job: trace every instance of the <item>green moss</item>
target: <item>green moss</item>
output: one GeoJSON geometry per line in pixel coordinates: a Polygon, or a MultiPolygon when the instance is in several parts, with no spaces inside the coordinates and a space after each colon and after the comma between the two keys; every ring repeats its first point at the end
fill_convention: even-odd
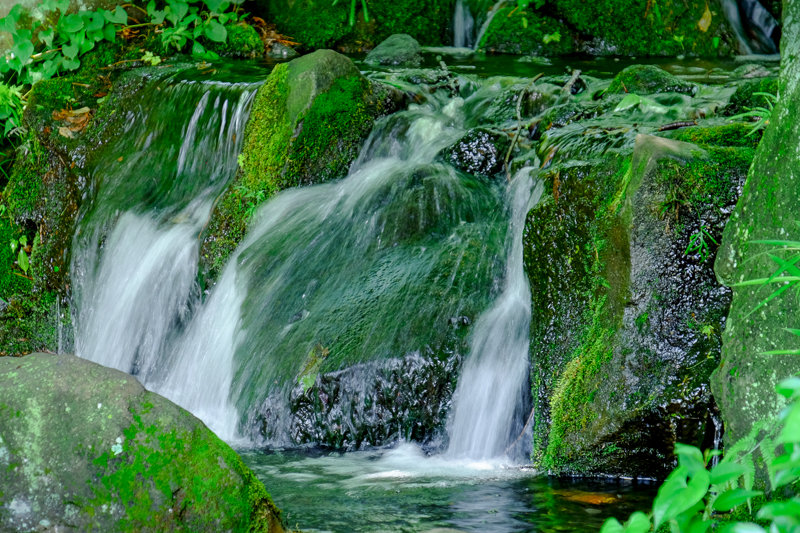
{"type": "Polygon", "coordinates": [[[594,52],[619,55],[652,56],[672,56],[683,54],[707,57],[730,56],[736,52],[737,42],[719,8],[703,0],[601,0],[590,2],[579,0],[559,0],[553,4],[555,11],[566,23],[594,41],[594,52]]]}
{"type": "Polygon", "coordinates": [[[605,93],[614,94],[631,93],[644,95],[671,92],[693,95],[697,92],[697,85],[680,79],[660,68],[652,65],[632,65],[622,70],[612,81],[605,93]]]}
{"type": "Polygon", "coordinates": [[[13,253],[9,243],[18,239],[27,233],[22,228],[8,220],[7,215],[0,215],[0,298],[6,302],[10,300],[13,295],[30,293],[32,282],[26,278],[21,270],[15,263],[17,259],[17,255],[13,253]]]}
{"type": "Polygon", "coordinates": [[[224,57],[254,58],[263,55],[264,49],[264,44],[256,30],[251,26],[243,22],[238,24],[226,26],[227,34],[227,38],[224,43],[204,42],[207,48],[224,57]]]}
{"type": "Polygon", "coordinates": [[[520,10],[510,7],[501,9],[497,12],[479,45],[479,49],[489,52],[549,56],[565,54],[574,51],[573,40],[569,31],[565,25],[557,20],[540,14],[532,10],[520,10]]]}
{"type": "Polygon", "coordinates": [[[59,347],[59,326],[62,333],[62,342],[68,345],[71,337],[71,325],[69,312],[66,306],[58,306],[58,296],[50,292],[34,294],[30,292],[31,285],[29,281],[27,285],[18,286],[8,301],[8,305],[0,314],[0,355],[17,355],[40,351],[56,352],[59,347]]]}
{"type": "Polygon", "coordinates": [[[88,511],[116,501],[125,508],[125,517],[118,524],[121,530],[163,529],[196,530],[215,524],[219,529],[238,531],[270,531],[270,519],[277,522],[279,514],[263,485],[243,463],[236,453],[201,425],[192,431],[162,428],[153,416],[149,416],[146,403],[141,412],[133,411],[134,423],[124,430],[118,449],[114,447],[92,460],[98,482],[92,485],[95,498],[88,502],[88,511]],[[190,481],[185,488],[181,480],[190,481]]]}
{"type": "Polygon", "coordinates": [[[767,107],[767,101],[765,97],[754,94],[759,92],[777,95],[779,87],[779,82],[777,78],[758,78],[760,79],[747,80],[740,83],[731,97],[729,104],[724,110],[724,114],[730,116],[745,112],[750,109],[757,107],[767,107]]]}
{"type": "Polygon", "coordinates": [[[730,147],[756,148],[762,135],[758,133],[750,135],[752,128],[752,124],[737,122],[716,126],[698,126],[680,129],[676,130],[668,136],[675,140],[706,146],[708,145],[730,147]]]}

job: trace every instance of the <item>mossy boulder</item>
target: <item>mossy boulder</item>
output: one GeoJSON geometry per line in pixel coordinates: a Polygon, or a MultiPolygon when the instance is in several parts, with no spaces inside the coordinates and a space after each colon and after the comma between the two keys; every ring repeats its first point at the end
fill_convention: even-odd
{"type": "Polygon", "coordinates": [[[116,531],[153,530],[199,531],[283,531],[278,512],[261,482],[242,462],[238,455],[193,416],[160,396],[145,390],[133,377],[72,356],[37,353],[23,358],[0,357],[0,380],[4,385],[4,397],[0,402],[0,465],[3,483],[0,489],[0,523],[3,529],[28,531],[40,528],[116,531]]]}
{"type": "Polygon", "coordinates": [[[730,99],[729,105],[725,108],[724,113],[730,116],[745,112],[756,107],[768,107],[768,97],[755,93],[764,93],[773,95],[777,95],[778,91],[778,79],[773,77],[765,77],[767,78],[753,79],[746,80],[738,84],[736,90],[730,99]]]}
{"type": "Polygon", "coordinates": [[[227,33],[227,37],[224,43],[218,43],[207,40],[203,40],[203,44],[209,49],[224,57],[249,58],[261,57],[264,53],[264,43],[255,28],[243,22],[236,24],[229,24],[225,26],[227,33]]]}
{"type": "Polygon", "coordinates": [[[387,38],[372,50],[368,54],[364,61],[368,64],[375,66],[392,66],[415,67],[419,66],[422,62],[421,49],[419,42],[408,34],[396,34],[387,38]]]}
{"type": "Polygon", "coordinates": [[[507,6],[496,13],[478,46],[479,49],[491,53],[499,53],[523,55],[552,56],[570,53],[574,51],[573,38],[568,28],[559,20],[541,14],[532,10],[520,10],[507,6]]]}
{"type": "Polygon", "coordinates": [[[676,56],[682,54],[705,57],[722,57],[734,55],[738,48],[737,38],[730,27],[719,0],[660,0],[656,3],[645,0],[601,0],[590,2],[579,0],[555,0],[551,6],[556,17],[560,18],[580,36],[579,50],[601,55],[646,56],[676,56]]]}
{"type": "Polygon", "coordinates": [[[402,33],[408,34],[424,45],[444,45],[452,43],[452,19],[454,0],[372,0],[368,2],[368,21],[359,4],[354,25],[349,25],[350,2],[340,2],[335,5],[327,0],[257,0],[258,9],[269,16],[268,20],[275,23],[279,32],[289,36],[304,50],[332,48],[353,52],[370,49],[391,35],[402,33]]]}
{"type": "Polygon", "coordinates": [[[775,273],[793,277],[795,266],[780,271],[781,261],[791,261],[796,256],[795,245],[785,246],[780,242],[800,242],[797,190],[800,186],[800,122],[796,111],[800,102],[800,3],[785,1],[781,75],[779,85],[779,99],[757,151],[740,199],[726,228],[715,266],[716,274],[721,282],[733,288],[733,299],[723,341],[722,360],[712,379],[712,388],[721,410],[727,433],[732,441],[747,435],[754,423],[775,417],[784,404],[784,399],[775,392],[775,385],[784,378],[800,373],[800,359],[796,354],[798,338],[790,329],[799,327],[796,322],[798,304],[793,291],[794,283],[767,284],[753,280],[765,280],[775,273]]]}
{"type": "Polygon", "coordinates": [[[275,193],[286,188],[323,182],[344,176],[350,164],[356,157],[376,118],[396,110],[402,101],[402,95],[393,89],[365,79],[350,59],[330,50],[321,50],[285,63],[277,65],[256,95],[244,136],[243,150],[240,159],[241,172],[217,205],[205,236],[202,255],[206,270],[214,277],[244,234],[248,218],[258,204],[275,193]]]}
{"type": "Polygon", "coordinates": [[[707,383],[718,358],[730,292],[715,281],[712,266],[715,249],[753,154],[751,148],[697,146],[639,134],[632,155],[608,154],[601,160],[557,165],[547,173],[553,192],[529,213],[525,238],[525,260],[534,301],[531,331],[532,389],[537,415],[534,431],[534,462],[554,473],[659,477],[671,470],[673,448],[676,441],[710,447],[715,432],[714,405],[707,383]]]}
{"type": "Polygon", "coordinates": [[[607,90],[606,94],[615,94],[630,93],[644,95],[673,92],[694,96],[699,88],[693,83],[681,79],[658,67],[651,65],[632,65],[624,69],[615,76],[607,90]]]}

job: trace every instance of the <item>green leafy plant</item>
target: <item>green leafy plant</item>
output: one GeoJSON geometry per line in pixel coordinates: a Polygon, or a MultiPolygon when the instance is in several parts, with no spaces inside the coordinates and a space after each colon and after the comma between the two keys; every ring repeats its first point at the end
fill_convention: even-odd
{"type": "Polygon", "coordinates": [[[3,125],[3,136],[7,137],[21,133],[21,117],[25,102],[25,98],[22,92],[22,88],[14,85],[10,85],[0,82],[0,121],[3,125]]]}
{"type": "Polygon", "coordinates": [[[777,101],[777,96],[770,93],[762,92],[755,92],[754,95],[763,97],[766,102],[766,107],[758,106],[753,108],[745,107],[747,111],[730,117],[730,121],[750,120],[754,122],[752,129],[745,136],[750,136],[763,129],[768,125],[774,109],[774,105],[777,101]]]}
{"type": "Polygon", "coordinates": [[[30,266],[30,262],[28,253],[30,250],[28,247],[27,237],[23,235],[17,239],[11,239],[10,244],[12,253],[17,254],[17,266],[21,269],[26,275],[30,266]]]}
{"type": "Polygon", "coordinates": [[[711,530],[729,533],[787,533],[800,531],[800,497],[770,501],[759,509],[754,517],[769,527],[750,522],[725,521],[726,515],[739,506],[750,505],[754,497],[775,495],[777,491],[800,480],[800,376],[782,381],[775,390],[790,402],[778,417],[778,425],[771,419],[756,424],[750,434],[730,447],[721,461],[712,468],[711,459],[719,452],[702,452],[696,447],[677,444],[675,450],[679,464],[669,475],[660,488],[649,513],[634,512],[624,524],[615,518],[608,519],[601,528],[601,533],[644,533],[658,530],[663,526],[673,533],[704,533],[711,530]],[[765,464],[768,476],[767,491],[753,489],[757,464],[765,464]]]}
{"type": "MultiPolygon", "coordinates": [[[[348,22],[350,26],[354,26],[356,21],[356,11],[357,3],[360,1],[364,15],[365,22],[369,22],[369,18],[367,5],[366,0],[350,0],[348,22]]],[[[332,4],[333,6],[337,5],[339,0],[333,0],[332,4]]]]}
{"type": "Polygon", "coordinates": [[[711,255],[711,253],[709,241],[718,247],[719,244],[713,237],[706,226],[702,225],[697,232],[691,235],[690,238],[689,243],[685,251],[685,255],[699,254],[701,262],[705,262],[711,255]]]}

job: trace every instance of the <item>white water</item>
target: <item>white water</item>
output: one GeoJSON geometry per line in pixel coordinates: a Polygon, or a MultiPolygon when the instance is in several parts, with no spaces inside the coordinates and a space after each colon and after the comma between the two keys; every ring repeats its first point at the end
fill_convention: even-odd
{"type": "Polygon", "coordinates": [[[199,416],[223,438],[233,439],[236,417],[227,399],[231,370],[219,362],[220,349],[231,348],[231,317],[216,317],[212,322],[202,314],[188,328],[195,333],[176,338],[191,314],[190,305],[196,298],[200,232],[208,222],[217,193],[235,174],[244,126],[255,91],[253,84],[205,83],[169,80],[152,84],[150,95],[158,99],[147,103],[154,110],[140,114],[130,112],[131,122],[96,172],[100,190],[93,210],[87,213],[75,237],[72,269],[75,282],[76,353],[81,357],[136,375],[145,385],[199,416]],[[154,189],[163,205],[149,206],[154,189]],[[122,201],[122,211],[109,207],[122,201]],[[183,106],[184,113],[175,113],[174,107],[183,106]]]}
{"type": "Polygon", "coordinates": [[[470,11],[469,7],[464,5],[464,0],[457,0],[455,7],[453,20],[454,38],[454,46],[457,48],[473,48],[474,44],[473,40],[474,20],[470,11]]]}
{"type": "Polygon", "coordinates": [[[447,454],[455,458],[488,459],[503,456],[515,437],[511,432],[515,425],[514,415],[523,396],[528,374],[529,331],[531,312],[531,299],[528,281],[524,271],[522,240],[526,216],[532,205],[539,201],[542,193],[541,183],[534,187],[531,177],[532,168],[524,168],[516,175],[509,189],[511,211],[511,227],[508,234],[506,275],[503,291],[489,310],[480,316],[472,333],[471,350],[463,366],[454,399],[454,413],[449,430],[449,446],[447,454]]]}

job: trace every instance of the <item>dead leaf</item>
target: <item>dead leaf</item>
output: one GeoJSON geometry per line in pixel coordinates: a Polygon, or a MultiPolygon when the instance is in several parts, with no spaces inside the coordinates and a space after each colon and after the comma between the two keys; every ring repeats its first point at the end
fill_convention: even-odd
{"type": "Polygon", "coordinates": [[[75,137],[73,133],[68,127],[63,126],[58,128],[58,131],[61,136],[71,139],[75,137]]]}
{"type": "Polygon", "coordinates": [[[123,161],[123,157],[121,155],[117,160],[118,162],[122,162],[123,161]]]}
{"type": "Polygon", "coordinates": [[[703,32],[707,32],[711,25],[712,19],[712,14],[707,3],[706,2],[705,10],[702,16],[697,24],[698,28],[703,32]]]}

